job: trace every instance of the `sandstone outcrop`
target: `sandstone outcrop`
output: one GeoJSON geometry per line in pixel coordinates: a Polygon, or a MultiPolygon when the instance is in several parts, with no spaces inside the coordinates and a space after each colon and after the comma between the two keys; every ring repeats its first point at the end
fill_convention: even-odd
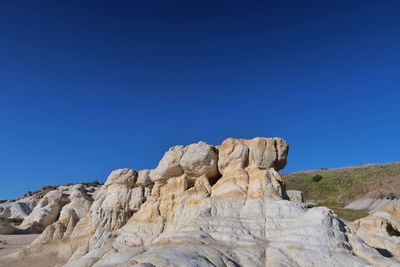
{"type": "Polygon", "coordinates": [[[376,198],[377,199],[369,198],[363,198],[354,201],[350,203],[345,207],[349,209],[362,210],[366,210],[369,212],[368,213],[372,214],[380,210],[386,206],[400,206],[400,199],[396,199],[376,198]]]}
{"type": "Polygon", "coordinates": [[[355,221],[352,225],[352,227],[358,236],[362,238],[367,244],[379,250],[384,255],[388,257],[393,257],[400,261],[400,205],[393,201],[393,202],[375,211],[368,216],[355,221]]]}
{"type": "MultiPolygon", "coordinates": [[[[167,151],[154,170],[137,171],[130,169],[121,169],[112,172],[103,186],[95,193],[93,204],[85,201],[83,196],[75,193],[82,198],[77,202],[70,195],[68,204],[61,205],[64,201],[63,193],[55,192],[46,197],[47,205],[39,204],[28,221],[40,222],[44,220],[39,214],[48,214],[46,222],[40,225],[48,225],[40,237],[27,248],[17,254],[8,257],[3,261],[8,264],[16,257],[32,258],[38,253],[47,253],[59,258],[60,265],[69,266],[262,266],[400,266],[396,258],[385,257],[381,252],[362,240],[329,209],[323,207],[304,209],[301,204],[289,201],[284,182],[278,173],[287,164],[288,144],[280,138],[257,138],[249,140],[228,138],[218,147],[201,142],[186,146],[176,146],[167,151]],[[54,210],[59,210],[59,219],[52,216],[54,210]]],[[[292,193],[292,198],[299,198],[299,193],[292,193]]]]}
{"type": "Polygon", "coordinates": [[[38,201],[34,198],[33,197],[29,197],[23,199],[11,202],[7,202],[0,204],[0,218],[5,219],[9,219],[13,218],[16,219],[23,219],[27,217],[32,211],[33,209],[36,205],[38,201]]]}
{"type": "Polygon", "coordinates": [[[29,215],[25,217],[24,221],[19,227],[19,228],[32,233],[39,233],[52,224],[57,221],[63,225],[70,223],[74,224],[78,220],[83,217],[85,217],[92,203],[92,198],[84,186],[78,184],[73,186],[61,186],[57,189],[49,192],[42,197],[29,215]]]}
{"type": "Polygon", "coordinates": [[[293,202],[301,206],[305,206],[303,194],[301,191],[295,190],[288,190],[286,191],[288,199],[293,202]]]}

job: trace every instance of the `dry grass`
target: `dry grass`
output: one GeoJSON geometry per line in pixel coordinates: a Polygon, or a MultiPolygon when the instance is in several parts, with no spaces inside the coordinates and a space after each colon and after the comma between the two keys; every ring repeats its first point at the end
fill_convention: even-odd
{"type": "Polygon", "coordinates": [[[333,210],[339,217],[349,221],[353,221],[360,218],[366,217],[368,214],[368,212],[364,210],[360,210],[346,209],[342,206],[335,203],[327,203],[323,205],[333,210]]]}
{"type": "Polygon", "coordinates": [[[286,174],[282,175],[287,184],[287,189],[294,189],[302,191],[306,200],[317,200],[322,205],[330,207],[340,216],[345,219],[351,220],[362,217],[367,213],[364,211],[360,211],[343,209],[344,206],[354,200],[365,197],[375,198],[396,197],[400,197],[400,163],[394,163],[390,164],[385,164],[367,165],[354,167],[334,169],[325,169],[293,173],[286,174]]]}

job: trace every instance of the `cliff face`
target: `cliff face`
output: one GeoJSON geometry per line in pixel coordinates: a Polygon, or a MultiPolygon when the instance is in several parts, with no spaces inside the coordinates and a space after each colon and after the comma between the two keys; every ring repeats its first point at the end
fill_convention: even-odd
{"type": "Polygon", "coordinates": [[[95,193],[93,205],[77,187],[70,204],[61,206],[58,219],[53,222],[48,222],[45,231],[29,247],[8,258],[22,256],[27,258],[46,253],[56,256],[66,266],[365,266],[369,265],[394,266],[399,263],[394,259],[385,257],[358,237],[330,210],[323,207],[308,209],[288,200],[283,181],[278,172],[287,164],[288,144],[280,138],[258,138],[247,140],[229,138],[219,146],[212,146],[202,142],[185,146],[175,146],[165,153],[156,169],[138,171],[127,169],[112,171],[105,184],[95,193]]]}

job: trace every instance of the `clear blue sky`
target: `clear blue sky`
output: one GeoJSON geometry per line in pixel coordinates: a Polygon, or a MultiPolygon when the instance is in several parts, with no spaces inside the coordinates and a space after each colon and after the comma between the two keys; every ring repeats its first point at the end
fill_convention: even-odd
{"type": "Polygon", "coordinates": [[[154,168],[166,149],[176,144],[187,144],[201,140],[217,145],[227,137],[251,138],[258,136],[281,136],[291,143],[289,161],[285,171],[289,171],[370,163],[399,161],[400,133],[400,3],[396,1],[76,1],[1,1],[0,8],[0,198],[12,198],[45,185],[96,180],[104,181],[111,169],[127,167],[138,169],[154,168]]]}

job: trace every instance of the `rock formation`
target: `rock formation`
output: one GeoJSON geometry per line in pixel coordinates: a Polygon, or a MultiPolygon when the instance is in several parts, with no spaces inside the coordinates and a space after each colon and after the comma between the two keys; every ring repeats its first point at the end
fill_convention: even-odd
{"type": "Polygon", "coordinates": [[[13,218],[18,219],[24,219],[31,213],[33,208],[36,206],[38,201],[34,198],[32,197],[28,197],[23,199],[11,202],[7,202],[0,204],[0,218],[5,219],[9,219],[13,218]]]}
{"type": "Polygon", "coordinates": [[[393,203],[388,204],[378,210],[373,209],[374,212],[368,216],[357,220],[351,225],[357,235],[363,239],[367,244],[379,250],[384,255],[388,257],[393,257],[400,261],[400,205],[393,201],[393,203]]]}
{"type": "Polygon", "coordinates": [[[7,235],[14,234],[18,234],[23,233],[23,231],[13,226],[7,221],[1,218],[0,219],[0,234],[7,235]]]}
{"type": "Polygon", "coordinates": [[[384,198],[379,198],[375,199],[369,198],[363,198],[354,201],[350,203],[345,207],[349,209],[362,210],[366,210],[369,212],[368,213],[372,214],[382,209],[386,206],[400,206],[400,199],[394,199],[392,200],[384,198]]]}
{"type": "Polygon", "coordinates": [[[305,206],[303,194],[301,191],[295,190],[288,190],[286,191],[288,199],[293,202],[299,205],[304,206],[305,206]]]}
{"type": "Polygon", "coordinates": [[[84,186],[79,184],[72,186],[62,186],[55,190],[49,192],[42,197],[29,215],[25,217],[24,221],[19,228],[32,233],[41,232],[56,221],[66,227],[68,223],[75,225],[78,220],[85,217],[93,201],[92,198],[84,186]]]}
{"type": "Polygon", "coordinates": [[[257,138],[249,140],[229,138],[217,147],[201,142],[185,146],[176,146],[167,151],[154,170],[137,171],[130,169],[121,169],[112,172],[103,186],[96,192],[91,206],[80,189],[76,187],[69,196],[69,204],[64,204],[64,195],[55,191],[40,202],[24,225],[48,225],[42,234],[29,247],[2,260],[7,264],[19,257],[28,259],[44,253],[58,258],[60,264],[67,266],[258,266],[400,266],[395,258],[386,257],[376,249],[362,240],[329,209],[322,207],[305,209],[300,205],[288,200],[284,182],[277,172],[287,164],[288,144],[280,138],[257,138]],[[60,217],[53,216],[59,210],[60,217]],[[46,214],[46,220],[39,214],[46,214]]]}

